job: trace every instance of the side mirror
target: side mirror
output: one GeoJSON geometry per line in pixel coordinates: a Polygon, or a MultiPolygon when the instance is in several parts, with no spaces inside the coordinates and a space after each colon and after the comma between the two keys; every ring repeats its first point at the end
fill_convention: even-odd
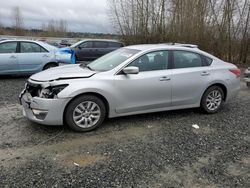
{"type": "Polygon", "coordinates": [[[78,49],[81,50],[83,48],[79,46],[78,45],[78,49]]]}
{"type": "Polygon", "coordinates": [[[134,66],[128,66],[130,67],[126,67],[123,69],[123,73],[128,74],[138,74],[139,72],[139,68],[134,66]]]}

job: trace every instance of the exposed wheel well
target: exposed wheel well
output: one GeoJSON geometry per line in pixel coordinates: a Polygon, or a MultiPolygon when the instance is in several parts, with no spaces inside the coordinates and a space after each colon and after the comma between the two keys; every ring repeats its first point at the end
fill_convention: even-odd
{"type": "Polygon", "coordinates": [[[207,89],[208,89],[213,86],[217,86],[221,88],[222,89],[224,93],[224,97],[223,100],[226,101],[227,97],[227,90],[226,86],[220,83],[216,83],[216,84],[211,85],[206,89],[203,94],[207,91],[207,89]]]}
{"type": "Polygon", "coordinates": [[[54,62],[50,62],[46,64],[45,64],[43,68],[44,71],[46,67],[46,66],[50,65],[54,65],[58,66],[58,63],[54,62]]]}
{"type": "Polygon", "coordinates": [[[72,101],[77,98],[84,95],[90,95],[95,96],[102,100],[104,103],[106,110],[106,117],[108,116],[109,112],[109,104],[106,98],[102,95],[98,93],[90,92],[86,92],[88,93],[83,93],[76,96],[71,99],[67,104],[64,110],[63,117],[63,122],[65,122],[64,117],[65,117],[65,113],[68,106],[71,102],[72,101]]]}

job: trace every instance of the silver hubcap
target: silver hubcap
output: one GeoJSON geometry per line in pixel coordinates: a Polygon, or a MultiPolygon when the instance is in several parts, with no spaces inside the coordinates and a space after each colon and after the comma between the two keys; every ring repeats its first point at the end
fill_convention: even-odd
{"type": "Polygon", "coordinates": [[[95,102],[89,101],[85,101],[78,105],[74,110],[73,115],[73,119],[76,125],[83,128],[88,128],[93,126],[97,123],[100,118],[101,114],[100,108],[95,102]]]}
{"type": "Polygon", "coordinates": [[[206,101],[206,105],[209,110],[213,111],[217,109],[220,105],[222,100],[222,96],[220,91],[216,90],[214,90],[208,94],[206,101]]]}

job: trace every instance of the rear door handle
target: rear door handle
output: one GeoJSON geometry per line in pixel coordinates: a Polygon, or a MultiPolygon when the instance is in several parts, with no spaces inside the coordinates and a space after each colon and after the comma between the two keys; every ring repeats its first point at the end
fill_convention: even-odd
{"type": "Polygon", "coordinates": [[[201,76],[206,76],[210,75],[210,73],[206,71],[205,71],[201,73],[201,76]]]}
{"type": "Polygon", "coordinates": [[[167,81],[171,80],[170,77],[164,76],[160,78],[159,77],[159,81],[167,81]]]}
{"type": "Polygon", "coordinates": [[[49,56],[45,54],[45,55],[42,56],[44,57],[49,57],[49,56]]]}

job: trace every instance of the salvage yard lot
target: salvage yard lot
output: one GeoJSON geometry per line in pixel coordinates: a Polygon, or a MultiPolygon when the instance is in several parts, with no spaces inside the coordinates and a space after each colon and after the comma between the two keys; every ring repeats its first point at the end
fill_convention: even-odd
{"type": "Polygon", "coordinates": [[[67,187],[71,186],[94,187],[236,187],[249,187],[250,183],[250,90],[242,81],[240,93],[237,98],[223,107],[219,113],[212,115],[203,114],[197,109],[191,109],[132,116],[106,120],[103,126],[97,130],[89,133],[74,133],[66,127],[54,127],[44,126],[29,122],[22,116],[21,107],[18,103],[18,95],[23,88],[26,78],[4,78],[0,78],[0,185],[15,187],[30,186],[35,187],[42,186],[67,187]],[[198,125],[199,129],[193,128],[194,123],[198,125]]]}

